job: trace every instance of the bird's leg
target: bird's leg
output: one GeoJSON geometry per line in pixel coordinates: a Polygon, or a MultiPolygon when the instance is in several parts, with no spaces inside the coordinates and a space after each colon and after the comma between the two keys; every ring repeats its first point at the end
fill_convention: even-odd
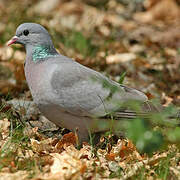
{"type": "Polygon", "coordinates": [[[77,138],[77,145],[80,145],[84,142],[88,142],[89,140],[89,134],[87,129],[83,129],[78,127],[76,127],[74,131],[77,138]]]}

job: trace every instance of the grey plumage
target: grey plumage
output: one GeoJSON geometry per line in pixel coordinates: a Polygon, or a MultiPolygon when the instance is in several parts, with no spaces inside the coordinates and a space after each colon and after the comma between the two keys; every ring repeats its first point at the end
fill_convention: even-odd
{"type": "Polygon", "coordinates": [[[93,119],[99,119],[102,121],[106,121],[105,116],[106,116],[114,111],[115,119],[124,118],[134,118],[137,114],[131,110],[127,110],[123,105],[129,101],[139,101],[142,105],[142,110],[141,114],[151,111],[154,106],[149,104],[147,96],[143,93],[135,89],[127,87],[109,79],[100,73],[84,66],[69,58],[57,53],[54,47],[51,39],[46,29],[41,26],[41,25],[33,23],[25,23],[20,25],[17,29],[15,38],[9,42],[9,44],[18,43],[25,45],[27,57],[26,55],[25,73],[28,84],[34,100],[42,113],[50,120],[60,126],[73,130],[78,129],[80,141],[86,140],[88,136],[88,130],[99,131],[100,129],[93,127],[93,119]]]}

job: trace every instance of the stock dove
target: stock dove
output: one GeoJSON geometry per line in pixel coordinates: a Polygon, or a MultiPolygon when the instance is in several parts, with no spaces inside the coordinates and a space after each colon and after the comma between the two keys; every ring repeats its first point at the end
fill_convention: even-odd
{"type": "Polygon", "coordinates": [[[123,107],[123,104],[129,101],[137,101],[145,105],[142,113],[151,111],[151,106],[148,102],[147,96],[143,93],[135,89],[127,87],[109,79],[100,73],[82,65],[71,59],[58,53],[55,48],[48,32],[43,26],[35,23],[23,23],[17,28],[15,36],[6,44],[10,45],[15,43],[22,44],[26,50],[25,73],[26,79],[34,101],[43,115],[44,115],[51,121],[57,125],[73,131],[76,130],[78,134],[80,142],[87,140],[89,131],[93,132],[100,131],[100,128],[94,126],[94,119],[104,122],[111,121],[105,118],[109,114],[114,113],[115,118],[132,118],[135,114],[123,107]]]}

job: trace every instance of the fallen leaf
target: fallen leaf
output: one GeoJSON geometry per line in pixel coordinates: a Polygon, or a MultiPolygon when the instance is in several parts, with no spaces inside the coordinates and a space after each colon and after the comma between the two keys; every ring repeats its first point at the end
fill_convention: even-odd
{"type": "Polygon", "coordinates": [[[65,147],[64,146],[76,145],[77,143],[77,139],[74,133],[70,132],[70,133],[64,135],[60,141],[55,145],[55,149],[60,150],[61,150],[65,147]]]}
{"type": "Polygon", "coordinates": [[[137,13],[134,15],[134,19],[140,22],[147,23],[152,23],[157,20],[167,21],[169,22],[177,20],[180,18],[180,9],[178,5],[175,0],[161,0],[157,2],[159,3],[152,3],[154,4],[147,12],[143,12],[137,13]]]}
{"type": "Polygon", "coordinates": [[[106,57],[106,60],[107,64],[118,63],[123,63],[131,61],[135,59],[136,59],[136,55],[132,53],[122,53],[120,54],[110,55],[106,57]]]}
{"type": "Polygon", "coordinates": [[[0,180],[17,180],[21,179],[22,180],[26,180],[28,177],[28,173],[25,171],[17,171],[19,172],[11,173],[0,173],[0,180]]]}

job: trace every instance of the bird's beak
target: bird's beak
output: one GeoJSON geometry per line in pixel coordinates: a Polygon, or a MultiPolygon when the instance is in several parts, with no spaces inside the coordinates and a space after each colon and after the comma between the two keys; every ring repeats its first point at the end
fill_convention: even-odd
{"type": "Polygon", "coordinates": [[[16,36],[12,37],[6,44],[7,46],[11,46],[10,45],[15,43],[18,39],[18,37],[16,36]]]}

